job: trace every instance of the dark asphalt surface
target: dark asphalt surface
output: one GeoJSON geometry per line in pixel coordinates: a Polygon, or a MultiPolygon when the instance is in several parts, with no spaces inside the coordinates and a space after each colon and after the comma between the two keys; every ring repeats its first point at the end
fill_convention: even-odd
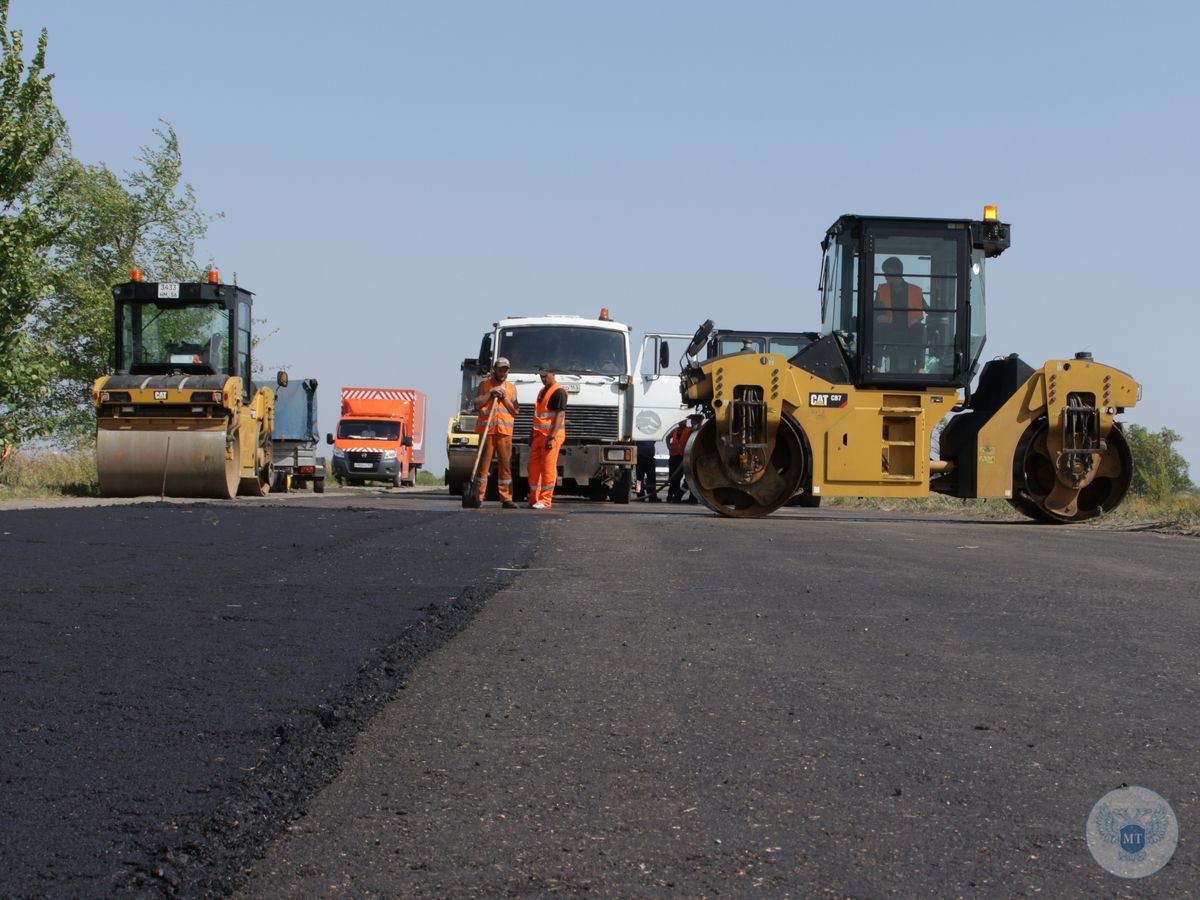
{"type": "Polygon", "coordinates": [[[493,597],[465,632],[420,663],[406,692],[365,730],[343,771],[254,869],[243,897],[485,897],[583,893],[606,897],[829,896],[868,897],[1189,896],[1200,882],[1195,835],[1200,799],[1200,667],[1198,663],[1200,548],[1195,539],[1072,528],[798,512],[755,522],[733,522],[675,509],[667,516],[572,505],[556,521],[519,582],[493,597]],[[1124,783],[1150,787],[1172,802],[1182,833],[1172,863],[1145,881],[1122,881],[1093,862],[1084,839],[1086,818],[1100,796],[1124,783]]]}
{"type": "Polygon", "coordinates": [[[333,775],[360,728],[402,685],[413,662],[462,627],[488,595],[506,584],[532,552],[540,524],[530,518],[508,523],[500,540],[495,512],[466,516],[444,504],[440,510],[348,508],[333,498],[316,508],[270,508],[241,501],[227,504],[165,504],[0,512],[0,743],[0,896],[104,896],[112,894],[224,893],[239,872],[333,775]]]}
{"type": "Polygon", "coordinates": [[[444,495],[358,491],[242,502],[0,512],[4,627],[0,650],[0,896],[222,895],[236,888],[247,898],[303,897],[669,896],[1187,896],[1200,879],[1194,834],[1200,800],[1199,544],[1195,538],[830,510],[789,510],[763,521],[729,522],[694,507],[563,503],[553,513],[464,511],[444,495]],[[1125,783],[1150,787],[1172,802],[1182,833],[1173,862],[1145,881],[1122,881],[1097,867],[1084,842],[1085,817],[1102,794],[1125,783]]]}

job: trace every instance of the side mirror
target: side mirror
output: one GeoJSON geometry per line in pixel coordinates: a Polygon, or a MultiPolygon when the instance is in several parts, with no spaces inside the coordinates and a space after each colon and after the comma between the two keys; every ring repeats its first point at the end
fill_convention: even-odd
{"type": "Polygon", "coordinates": [[[659,359],[659,367],[664,370],[670,367],[670,358],[669,345],[665,340],[660,344],[659,359]]]}
{"type": "Polygon", "coordinates": [[[288,375],[286,371],[281,370],[277,372],[276,380],[279,387],[286,387],[288,384],[288,375]]]}
{"type": "Polygon", "coordinates": [[[694,359],[705,345],[715,326],[713,320],[707,319],[696,332],[691,342],[685,351],[687,356],[694,359]]]}
{"type": "Polygon", "coordinates": [[[326,433],[326,443],[331,445],[334,443],[334,439],[331,433],[326,433]]]}
{"type": "Polygon", "coordinates": [[[481,341],[479,353],[477,358],[479,367],[482,372],[491,369],[492,359],[492,334],[489,332],[484,335],[481,341]]]}
{"type": "Polygon", "coordinates": [[[413,438],[409,435],[405,435],[402,440],[402,446],[407,447],[413,446],[413,438]]]}

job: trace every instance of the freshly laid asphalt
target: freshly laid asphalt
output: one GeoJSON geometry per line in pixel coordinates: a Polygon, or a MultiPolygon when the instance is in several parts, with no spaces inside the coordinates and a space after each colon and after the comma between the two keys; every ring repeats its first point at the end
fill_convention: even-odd
{"type": "Polygon", "coordinates": [[[713,896],[1187,896],[1200,881],[1194,835],[1200,802],[1199,554],[1195,538],[930,517],[793,509],[759,521],[725,521],[695,507],[561,503],[553,512],[462,510],[443,496],[386,496],[359,506],[330,495],[285,502],[0,513],[7,632],[0,650],[5,750],[0,769],[0,894],[70,896],[103,894],[274,897],[713,896]],[[1168,867],[1141,881],[1120,880],[1095,864],[1083,839],[1087,815],[1101,795],[1126,783],[1154,789],[1171,803],[1180,825],[1180,845],[1168,867]]]}
{"type": "Polygon", "coordinates": [[[100,896],[130,893],[225,893],[240,871],[331,776],[360,729],[402,685],[414,661],[462,627],[491,593],[509,583],[533,551],[539,523],[507,520],[501,539],[493,517],[434,512],[339,508],[335,500],[318,509],[270,508],[248,504],[151,505],[0,512],[3,637],[0,649],[0,896],[100,896]]]}

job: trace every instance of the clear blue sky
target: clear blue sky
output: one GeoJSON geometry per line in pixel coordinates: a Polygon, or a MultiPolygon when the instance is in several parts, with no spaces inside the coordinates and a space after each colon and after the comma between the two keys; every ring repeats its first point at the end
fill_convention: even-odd
{"type": "Polygon", "coordinates": [[[1007,3],[411,2],[272,0],[12,0],[10,27],[50,31],[49,64],[77,157],[125,171],[163,118],[178,130],[188,178],[208,212],[224,212],[198,254],[257,294],[256,311],[276,330],[262,346],[262,362],[321,380],[321,425],[332,428],[340,385],[413,387],[430,394],[431,470],[441,473],[445,422],[454,408],[461,358],[475,354],[481,333],[500,315],[560,312],[593,315],[604,305],[636,330],[692,330],[706,317],[722,326],[800,330],[818,327],[819,239],[839,213],[975,217],[991,202],[1013,226],[1013,248],[990,267],[988,357],[1018,352],[1033,365],[1082,350],[1137,377],[1145,396],[1125,421],[1178,430],[1193,480],[1200,481],[1198,306],[1200,83],[1193,68],[1200,7],[1192,3],[1007,3]]]}

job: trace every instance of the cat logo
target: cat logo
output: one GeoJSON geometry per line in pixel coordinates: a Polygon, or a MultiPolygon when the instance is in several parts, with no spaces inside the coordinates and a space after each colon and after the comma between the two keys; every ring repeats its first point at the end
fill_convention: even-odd
{"type": "Polygon", "coordinates": [[[844,393],[818,393],[814,392],[809,394],[809,403],[810,407],[842,408],[846,406],[848,401],[848,394],[844,393]]]}
{"type": "Polygon", "coordinates": [[[165,401],[168,397],[168,392],[165,390],[155,390],[153,396],[155,400],[160,401],[165,401]]]}

